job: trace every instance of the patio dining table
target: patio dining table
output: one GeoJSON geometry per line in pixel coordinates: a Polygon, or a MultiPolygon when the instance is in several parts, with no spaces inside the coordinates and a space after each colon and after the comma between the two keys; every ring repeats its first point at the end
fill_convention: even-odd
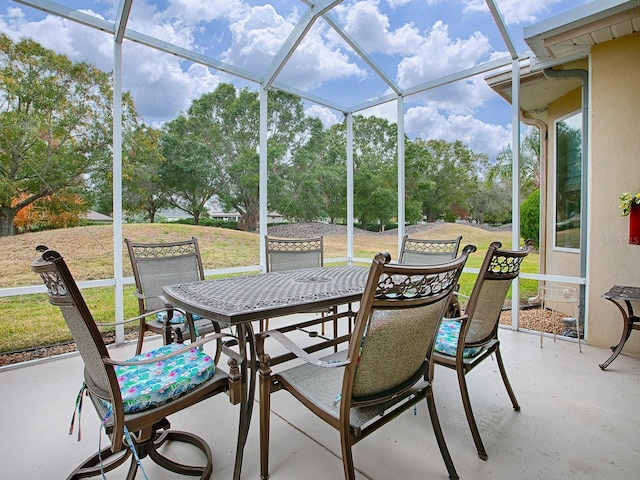
{"type": "Polygon", "coordinates": [[[628,286],[614,285],[610,290],[603,294],[604,298],[614,303],[621,313],[623,324],[622,336],[618,344],[611,346],[612,354],[605,362],[598,366],[604,371],[608,366],[619,354],[630,336],[632,330],[640,330],[640,316],[635,315],[632,304],[640,302],[640,287],[632,286],[628,286]]]}
{"type": "MultiPolygon", "coordinates": [[[[246,352],[241,367],[243,386],[243,403],[241,410],[236,461],[234,469],[234,479],[239,479],[242,463],[242,457],[252,413],[255,390],[257,364],[254,333],[250,322],[329,307],[348,305],[347,310],[327,316],[324,320],[355,316],[350,304],[361,299],[369,269],[365,267],[351,266],[313,268],[216,279],[173,285],[164,287],[165,296],[169,302],[190,312],[238,329],[238,338],[244,339],[245,345],[240,344],[241,354],[246,352]]],[[[314,348],[318,349],[336,344],[330,340],[326,339],[314,348]]],[[[304,327],[308,324],[303,322],[299,326],[304,327]]]]}

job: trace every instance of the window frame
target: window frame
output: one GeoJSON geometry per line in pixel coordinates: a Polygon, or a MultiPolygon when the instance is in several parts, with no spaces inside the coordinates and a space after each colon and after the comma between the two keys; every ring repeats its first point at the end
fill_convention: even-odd
{"type": "MultiPolygon", "coordinates": [[[[579,127],[582,135],[584,135],[583,124],[583,120],[582,116],[584,113],[582,108],[578,108],[562,116],[555,119],[553,123],[554,128],[553,179],[553,250],[560,252],[577,253],[581,253],[581,232],[582,226],[580,213],[578,214],[579,221],[578,226],[578,247],[570,247],[562,245],[558,245],[558,202],[558,133],[558,124],[578,115],[580,115],[579,120],[579,127]]],[[[582,187],[582,176],[585,174],[582,171],[584,152],[581,151],[580,164],[580,182],[579,180],[580,190],[582,187]]],[[[581,193],[580,191],[579,200],[580,212],[586,207],[581,204],[581,193]]]]}

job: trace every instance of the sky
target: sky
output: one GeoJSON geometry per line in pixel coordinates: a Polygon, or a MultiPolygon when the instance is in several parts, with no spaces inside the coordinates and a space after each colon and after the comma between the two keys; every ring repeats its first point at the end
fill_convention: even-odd
{"type": "MultiPolygon", "coordinates": [[[[331,20],[343,27],[362,49],[367,52],[385,74],[402,88],[418,85],[491,60],[507,56],[508,51],[483,0],[346,0],[331,10],[331,20]]],[[[134,0],[128,28],[237,67],[254,75],[262,76],[308,7],[302,0],[134,0]]],[[[407,136],[450,141],[461,140],[477,153],[485,153],[491,160],[511,141],[511,107],[487,86],[481,75],[408,97],[405,101],[405,127],[407,136]]],[[[193,100],[215,89],[221,81],[256,90],[258,85],[126,40],[123,46],[123,88],[131,93],[137,110],[146,123],[158,127],[187,110],[193,100]]],[[[277,81],[348,107],[391,93],[389,87],[349,46],[324,19],[316,21],[277,77],[277,81]]],[[[106,71],[113,70],[113,36],[85,26],[53,16],[10,0],[0,0],[0,30],[16,41],[26,36],[75,61],[86,61],[106,71]]],[[[497,0],[498,5],[519,54],[529,50],[522,37],[523,28],[584,4],[590,0],[497,0]]],[[[119,0],[59,0],[55,3],[113,22],[119,0]]],[[[306,114],[320,118],[327,127],[343,119],[339,111],[305,101],[306,114]]],[[[395,122],[397,118],[396,105],[392,102],[366,111],[395,122]]]]}

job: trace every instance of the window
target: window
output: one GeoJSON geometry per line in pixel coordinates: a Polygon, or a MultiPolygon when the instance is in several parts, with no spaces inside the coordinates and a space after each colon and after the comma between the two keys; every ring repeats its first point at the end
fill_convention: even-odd
{"type": "Polygon", "coordinates": [[[582,112],[581,111],[557,121],[555,128],[556,147],[555,218],[555,248],[580,249],[581,184],[582,180],[582,112]]]}

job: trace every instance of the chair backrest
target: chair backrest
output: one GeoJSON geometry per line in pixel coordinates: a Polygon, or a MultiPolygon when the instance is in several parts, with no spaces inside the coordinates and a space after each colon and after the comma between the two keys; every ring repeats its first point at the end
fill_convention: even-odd
{"type": "Polygon", "coordinates": [[[431,377],[431,355],[436,335],[445,310],[449,303],[469,254],[475,250],[475,246],[466,246],[459,258],[447,263],[435,266],[389,265],[390,254],[377,254],[372,264],[361,301],[347,355],[353,360],[345,369],[342,394],[343,399],[348,398],[351,405],[364,405],[382,402],[404,392],[425,376],[431,377]]]}
{"type": "Polygon", "coordinates": [[[463,236],[459,236],[454,239],[446,240],[429,240],[410,238],[405,234],[402,243],[399,260],[400,264],[434,265],[447,262],[453,260],[457,256],[462,237],[463,236]]]}
{"type": "Polygon", "coordinates": [[[266,268],[267,272],[273,272],[297,269],[320,267],[324,265],[323,248],[323,237],[286,239],[265,236],[267,263],[266,268]]]}
{"type": "Polygon", "coordinates": [[[166,303],[159,297],[163,296],[162,288],[168,285],[198,281],[204,279],[204,271],[197,239],[193,237],[189,240],[166,243],[152,243],[148,244],[134,242],[129,239],[124,239],[131,262],[136,287],[139,293],[143,298],[138,297],[140,314],[154,310],[164,308],[166,303]]]}
{"type": "Polygon", "coordinates": [[[533,246],[533,240],[527,240],[522,250],[502,250],[500,242],[493,242],[489,247],[468,300],[465,313],[470,318],[466,332],[461,331],[460,335],[465,339],[465,347],[481,346],[495,338],[502,309],[509,289],[513,279],[519,275],[522,261],[530,252],[533,246]]]}
{"type": "Polygon", "coordinates": [[[40,253],[39,257],[31,263],[32,270],[39,274],[46,287],[49,301],[53,305],[59,307],[85,365],[85,382],[92,391],[116,407],[123,403],[114,369],[105,365],[102,358],[109,358],[109,354],[98,328],[73,277],[70,272],[63,258],[57,251],[51,250],[44,246],[39,246],[36,250],[40,253]]]}

